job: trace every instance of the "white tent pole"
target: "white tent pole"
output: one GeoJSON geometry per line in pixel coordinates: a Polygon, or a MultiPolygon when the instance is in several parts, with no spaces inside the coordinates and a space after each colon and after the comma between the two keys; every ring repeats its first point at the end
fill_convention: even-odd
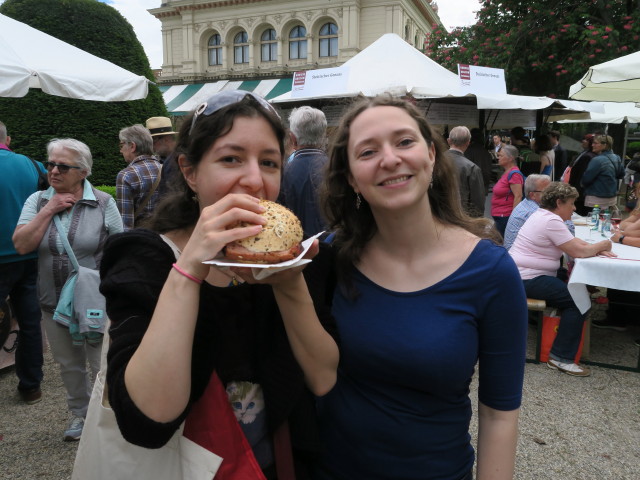
{"type": "Polygon", "coordinates": [[[624,161],[626,154],[627,145],[628,137],[628,128],[629,122],[626,120],[624,120],[625,128],[624,140],[623,145],[622,153],[621,158],[624,166],[624,161]]]}

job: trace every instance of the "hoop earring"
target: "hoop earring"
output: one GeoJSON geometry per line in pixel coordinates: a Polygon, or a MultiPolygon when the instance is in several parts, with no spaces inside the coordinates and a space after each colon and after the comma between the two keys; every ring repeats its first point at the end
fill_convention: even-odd
{"type": "Polygon", "coordinates": [[[361,206],[362,202],[362,201],[361,197],[359,193],[356,193],[356,209],[359,210],[361,206]]]}

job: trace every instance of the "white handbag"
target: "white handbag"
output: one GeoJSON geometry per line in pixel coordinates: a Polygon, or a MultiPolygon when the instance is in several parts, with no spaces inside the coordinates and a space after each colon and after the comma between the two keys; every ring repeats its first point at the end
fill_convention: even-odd
{"type": "Polygon", "coordinates": [[[223,459],[195,443],[182,435],[184,423],[164,447],[157,449],[148,449],[131,444],[123,438],[117,425],[113,410],[109,406],[104,390],[106,378],[106,355],[109,345],[108,329],[104,336],[100,371],[96,378],[90,401],[83,431],[75,459],[72,480],[153,480],[211,480],[215,475],[223,459]]]}

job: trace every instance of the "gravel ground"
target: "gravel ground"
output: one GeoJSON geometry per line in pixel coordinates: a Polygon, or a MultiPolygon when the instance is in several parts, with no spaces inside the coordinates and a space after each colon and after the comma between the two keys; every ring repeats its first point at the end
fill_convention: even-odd
{"type": "MultiPolygon", "coordinates": [[[[544,364],[527,364],[521,414],[515,478],[519,480],[640,480],[640,374],[592,366],[592,377],[576,378],[551,370],[544,364]]],[[[45,378],[42,386],[44,395],[42,402],[32,406],[22,405],[15,390],[17,382],[12,367],[0,372],[0,478],[7,480],[28,480],[32,479],[65,480],[70,479],[77,443],[62,442],[62,434],[67,421],[64,392],[57,368],[48,352],[45,357],[45,378]]],[[[640,338],[640,327],[633,327],[625,333],[592,329],[591,360],[635,366],[639,348],[633,345],[633,338],[640,338]]],[[[591,318],[602,318],[605,306],[595,306],[591,318]]],[[[530,327],[529,357],[533,356],[534,328],[530,327]]],[[[472,399],[478,384],[474,382],[472,386],[472,399]]],[[[474,415],[472,431],[476,428],[474,415]]]]}

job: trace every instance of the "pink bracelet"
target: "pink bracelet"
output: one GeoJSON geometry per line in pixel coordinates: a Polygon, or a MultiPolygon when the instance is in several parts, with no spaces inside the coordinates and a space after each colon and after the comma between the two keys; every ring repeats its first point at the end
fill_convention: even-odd
{"type": "Polygon", "coordinates": [[[190,274],[184,270],[179,267],[176,263],[173,263],[172,266],[176,271],[185,277],[194,282],[198,284],[202,284],[203,280],[196,277],[190,274]]]}

